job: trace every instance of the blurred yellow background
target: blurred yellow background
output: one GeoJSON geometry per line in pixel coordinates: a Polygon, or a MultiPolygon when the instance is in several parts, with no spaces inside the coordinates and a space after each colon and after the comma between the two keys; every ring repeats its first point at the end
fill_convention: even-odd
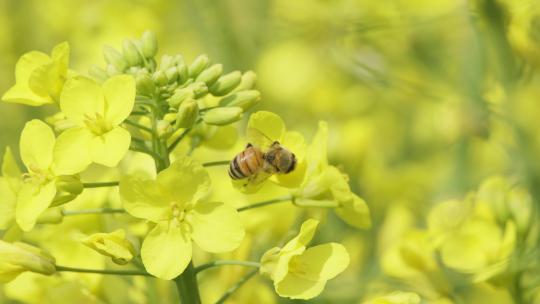
{"type": "MultiPolygon", "coordinates": [[[[356,274],[336,290],[328,289],[329,299],[355,303],[383,285],[402,286],[388,281],[378,261],[388,247],[399,238],[398,223],[407,222],[407,227],[425,227],[428,214],[434,204],[447,199],[464,198],[467,192],[478,188],[482,180],[492,175],[505,175],[527,187],[535,199],[540,191],[539,138],[537,130],[540,119],[538,68],[540,64],[540,8],[534,0],[476,1],[438,0],[390,0],[386,1],[354,0],[321,1],[307,0],[220,0],[144,1],[0,0],[0,93],[13,86],[15,63],[22,54],[31,50],[49,51],[56,44],[68,40],[72,50],[70,68],[85,72],[93,64],[103,66],[102,46],[106,44],[119,48],[123,39],[139,37],[147,29],[155,31],[159,42],[159,55],[182,53],[188,62],[204,52],[215,62],[223,62],[225,71],[252,70],[258,75],[257,88],[262,94],[262,102],[256,109],[276,112],[285,120],[288,129],[301,131],[308,139],[314,134],[319,120],[328,120],[330,133],[329,158],[348,174],[353,190],[367,201],[373,217],[373,228],[368,231],[357,231],[342,227],[327,230],[328,235],[340,233],[354,251],[353,264],[356,274]]],[[[17,149],[19,134],[26,120],[53,114],[52,106],[36,108],[1,102],[0,107],[0,151],[8,145],[17,149]]]]}

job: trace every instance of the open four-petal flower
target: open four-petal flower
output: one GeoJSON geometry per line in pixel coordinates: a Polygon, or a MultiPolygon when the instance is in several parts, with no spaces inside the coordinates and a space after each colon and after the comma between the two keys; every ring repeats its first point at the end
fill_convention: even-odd
{"type": "Polygon", "coordinates": [[[135,82],[132,76],[124,75],[118,75],[110,78],[101,85],[90,79],[82,76],[71,78],[66,82],[60,98],[60,106],[62,111],[70,121],[77,125],[60,134],[55,150],[55,161],[59,163],[64,170],[63,174],[71,174],[82,171],[92,162],[111,167],[116,166],[123,157],[129,148],[131,137],[130,133],[119,125],[129,116],[134,105],[135,95],[135,82]]]}
{"type": "Polygon", "coordinates": [[[240,245],[245,233],[238,213],[232,206],[219,202],[207,202],[200,200],[208,193],[210,186],[210,178],[205,169],[199,164],[187,158],[183,157],[174,162],[170,167],[160,172],[155,180],[150,180],[135,176],[125,176],[120,182],[120,194],[125,209],[132,215],[138,218],[146,219],[156,224],[144,239],[141,250],[142,260],[148,272],[162,279],[173,279],[182,273],[192,259],[192,240],[204,251],[215,253],[232,251],[240,245]]]}
{"type": "Polygon", "coordinates": [[[310,299],[319,295],[323,290],[327,281],[335,277],[346,269],[350,261],[348,252],[343,245],[336,243],[326,243],[305,249],[307,245],[312,239],[319,222],[313,219],[309,219],[302,224],[299,234],[282,247],[275,247],[267,251],[261,259],[261,265],[260,272],[268,276],[273,280],[275,289],[280,296],[295,299],[310,299]]]}

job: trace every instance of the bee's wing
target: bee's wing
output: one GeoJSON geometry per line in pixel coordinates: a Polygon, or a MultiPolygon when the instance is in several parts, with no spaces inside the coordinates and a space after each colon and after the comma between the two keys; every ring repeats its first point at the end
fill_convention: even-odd
{"type": "Polygon", "coordinates": [[[250,143],[263,150],[266,150],[273,144],[274,140],[273,140],[268,136],[260,130],[255,128],[248,128],[247,131],[247,137],[250,143]]]}
{"type": "Polygon", "coordinates": [[[259,190],[263,186],[263,182],[267,180],[272,174],[269,173],[262,170],[259,170],[258,172],[247,178],[239,180],[233,180],[233,185],[243,193],[253,193],[259,190]]]}

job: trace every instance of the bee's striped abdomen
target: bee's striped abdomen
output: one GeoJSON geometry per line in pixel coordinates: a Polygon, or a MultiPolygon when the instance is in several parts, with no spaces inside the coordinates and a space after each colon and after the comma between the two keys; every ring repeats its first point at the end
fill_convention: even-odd
{"type": "Polygon", "coordinates": [[[261,151],[251,146],[250,146],[240,153],[236,155],[230,163],[229,170],[229,176],[233,179],[241,179],[249,177],[253,175],[258,172],[262,168],[263,162],[262,155],[261,151]]]}

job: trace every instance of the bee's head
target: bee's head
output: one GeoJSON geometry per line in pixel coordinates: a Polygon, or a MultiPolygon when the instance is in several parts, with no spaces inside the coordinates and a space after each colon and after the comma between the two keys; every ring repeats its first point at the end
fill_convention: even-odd
{"type": "Polygon", "coordinates": [[[288,167],[285,171],[286,174],[291,172],[295,169],[297,162],[297,161],[296,157],[294,153],[290,153],[291,157],[290,158],[290,163],[288,167]]]}

